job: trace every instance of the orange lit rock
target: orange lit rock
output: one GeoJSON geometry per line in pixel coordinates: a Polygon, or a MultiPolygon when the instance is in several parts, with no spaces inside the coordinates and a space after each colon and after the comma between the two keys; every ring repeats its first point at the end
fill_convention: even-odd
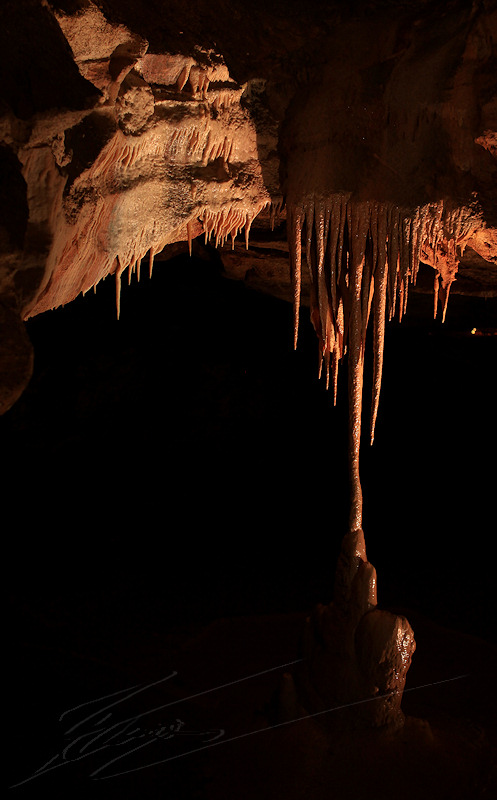
{"type": "MultiPolygon", "coordinates": [[[[401,222],[442,210],[441,227],[417,243],[411,266],[398,285],[404,306],[418,255],[439,272],[443,304],[468,249],[495,266],[495,233],[490,211],[495,199],[495,87],[491,67],[497,20],[493,11],[472,12],[463,2],[445,15],[432,8],[350,15],[330,7],[331,18],[321,19],[311,4],[303,17],[294,8],[284,21],[270,5],[256,6],[242,23],[238,8],[233,11],[243,28],[248,57],[228,44],[236,34],[228,14],[205,11],[202,25],[208,31],[192,44],[197,25],[184,8],[172,2],[166,31],[155,8],[140,15],[138,2],[123,4],[45,3],[37,23],[41,40],[48,29],[88,90],[85,101],[73,73],[75,111],[49,102],[21,128],[7,105],[2,122],[3,141],[17,153],[28,188],[31,230],[36,225],[44,242],[37,261],[43,272],[37,296],[20,300],[25,317],[68,302],[109,274],[120,274],[173,241],[189,241],[207,228],[217,244],[246,227],[272,201],[274,210],[303,208],[317,198],[349,197],[351,209],[357,201],[397,208],[401,222]],[[255,40],[261,17],[267,21],[267,43],[255,40]],[[222,47],[207,46],[209,35],[223,44],[233,69],[234,78],[222,47]],[[446,225],[446,216],[461,215],[459,229],[446,225]],[[180,16],[185,22],[170,33],[180,16]]],[[[278,294],[289,293],[275,272],[259,264],[256,284],[278,294]]],[[[326,311],[322,295],[313,318],[325,337],[325,360],[333,361],[326,323],[318,317],[326,311]]],[[[228,272],[236,261],[227,253],[225,262],[228,272]]],[[[50,53],[43,68],[49,70],[54,56],[50,53]]],[[[26,22],[34,12],[26,2],[26,22]]],[[[238,263],[253,257],[237,253],[238,263]]],[[[243,275],[253,268],[234,268],[243,275]]]]}
{"type": "Polygon", "coordinates": [[[122,275],[140,274],[144,257],[151,272],[154,255],[176,242],[191,243],[200,234],[217,246],[232,245],[222,258],[227,271],[294,302],[296,343],[300,302],[309,302],[322,358],[322,371],[336,396],[338,364],[349,353],[351,531],[362,526],[362,495],[359,476],[364,349],[369,317],[373,319],[374,381],[370,433],[373,440],[381,384],[385,319],[406,313],[409,286],[415,287],[420,260],[434,269],[435,304],[446,314],[449,290],[496,291],[497,236],[496,94],[495,65],[497,14],[490,4],[455,3],[446,11],[430,3],[398,9],[363,2],[351,15],[333,3],[324,19],[319,5],[288,9],[283,20],[276,5],[256,3],[251,11],[222,3],[215,10],[206,3],[200,18],[175,1],[169,5],[167,26],[158,7],[143,9],[140,2],[46,2],[6,3],[5,30],[18,19],[16,52],[25,53],[5,83],[0,125],[3,146],[15,157],[25,189],[28,214],[25,238],[13,261],[5,260],[2,284],[13,294],[23,320],[64,304],[95,287],[104,277],[115,275],[118,315],[122,275]],[[249,249],[249,230],[260,213],[266,240],[249,249]],[[234,240],[244,230],[244,251],[234,240]],[[260,38],[262,20],[268,36],[260,38]]]}

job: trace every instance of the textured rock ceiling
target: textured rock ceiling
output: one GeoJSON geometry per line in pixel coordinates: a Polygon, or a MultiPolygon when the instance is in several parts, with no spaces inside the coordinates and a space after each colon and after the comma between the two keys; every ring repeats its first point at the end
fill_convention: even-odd
{"type": "MultiPolygon", "coordinates": [[[[296,337],[300,302],[309,303],[326,376],[336,385],[337,364],[349,350],[349,391],[352,413],[351,448],[358,466],[364,345],[370,314],[373,321],[375,362],[372,437],[381,381],[385,320],[406,312],[408,289],[435,291],[435,310],[445,315],[449,291],[488,296],[497,294],[497,14],[495,2],[306,2],[202,2],[191,6],[178,2],[61,0],[52,3],[25,0],[3,3],[0,125],[2,173],[0,240],[1,327],[0,408],[6,412],[21,394],[32,371],[32,352],[22,321],[67,303],[113,275],[119,314],[121,280],[151,267],[159,252],[161,260],[186,248],[198,252],[204,241],[218,246],[226,273],[294,303],[296,337]]],[[[360,527],[360,511],[352,512],[351,527],[360,527]]]]}

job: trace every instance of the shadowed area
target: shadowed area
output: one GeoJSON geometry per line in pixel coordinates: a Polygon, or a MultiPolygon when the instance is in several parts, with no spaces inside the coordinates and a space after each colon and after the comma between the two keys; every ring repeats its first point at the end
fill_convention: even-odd
{"type": "MultiPolygon", "coordinates": [[[[57,716],[80,702],[179,671],[177,682],[145,696],[143,710],[297,659],[305,614],[317,603],[331,600],[334,569],[346,518],[344,403],[334,409],[315,372],[315,338],[307,319],[297,354],[290,349],[290,306],[222,278],[217,267],[194,260],[185,272],[182,259],[157,265],[153,280],[123,287],[122,319],[116,322],[112,286],[28,324],[30,335],[39,353],[32,382],[18,404],[0,420],[9,474],[3,485],[23,521],[8,538],[14,763],[16,780],[29,776],[60,748],[64,729],[57,716]],[[187,325],[179,298],[187,297],[198,326],[187,325]]],[[[416,632],[417,649],[406,688],[471,672],[470,684],[405,695],[405,713],[435,720],[443,745],[437,770],[442,784],[455,787],[448,765],[456,749],[464,754],[461,770],[465,780],[483,759],[487,781],[492,712],[487,682],[495,640],[491,557],[491,480],[485,456],[496,442],[487,365],[495,355],[496,337],[471,335],[471,326],[484,330],[495,301],[457,299],[445,324],[427,322],[432,298],[420,296],[401,325],[390,327],[385,354],[396,365],[395,386],[389,368],[375,447],[364,452],[365,506],[369,556],[379,572],[379,606],[406,612],[416,632]],[[417,500],[408,517],[403,512],[406,486],[417,500]],[[419,386],[420,372],[433,388],[428,398],[419,386]],[[407,420],[402,398],[407,391],[413,405],[407,420]],[[485,728],[484,739],[475,746],[476,726],[485,728]],[[436,436],[436,458],[427,459],[436,436]]],[[[273,796],[288,770],[294,748],[301,752],[300,732],[276,729],[268,741],[255,736],[98,784],[88,775],[103,762],[101,753],[17,788],[24,798],[39,792],[42,780],[57,793],[161,797],[173,787],[177,797],[225,795],[273,796]],[[255,763],[259,767],[242,781],[241,763],[255,763]]],[[[196,731],[223,727],[236,736],[274,719],[267,709],[282,677],[278,670],[205,704],[192,701],[170,711],[196,731]]],[[[321,734],[300,728],[314,745],[294,782],[295,797],[304,797],[306,781],[323,780],[321,734]]],[[[415,728],[412,760],[428,758],[415,728]]],[[[125,767],[143,766],[141,756],[122,761],[125,767]]],[[[176,754],[192,741],[181,739],[176,754]]],[[[151,720],[169,723],[159,712],[151,720]]]]}

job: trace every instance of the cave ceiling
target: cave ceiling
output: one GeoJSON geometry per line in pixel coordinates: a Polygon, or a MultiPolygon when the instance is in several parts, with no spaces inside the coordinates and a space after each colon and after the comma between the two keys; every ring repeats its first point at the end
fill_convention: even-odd
{"type": "Polygon", "coordinates": [[[294,304],[297,334],[299,305],[309,305],[325,368],[332,383],[337,364],[347,350],[358,350],[351,332],[364,337],[371,313],[377,344],[376,380],[381,381],[381,340],[384,320],[406,312],[408,291],[434,292],[435,313],[446,314],[449,292],[488,297],[497,295],[497,8],[494,2],[367,1],[351,3],[272,0],[247,4],[237,0],[194,3],[130,0],[24,0],[3,3],[1,14],[2,60],[0,122],[2,177],[0,232],[1,412],[7,411],[23,392],[32,372],[33,355],[24,321],[68,303],[106,279],[115,280],[118,316],[121,281],[152,272],[153,265],[180,252],[202,254],[216,246],[226,274],[294,304]]]}

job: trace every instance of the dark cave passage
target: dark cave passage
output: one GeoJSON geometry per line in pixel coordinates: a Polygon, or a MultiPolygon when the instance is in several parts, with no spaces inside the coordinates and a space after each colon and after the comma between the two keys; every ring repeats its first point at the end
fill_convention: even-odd
{"type": "MultiPolygon", "coordinates": [[[[214,265],[181,259],[157,265],[152,279],[123,288],[122,319],[116,322],[111,281],[67,307],[32,320],[28,328],[37,353],[34,379],[17,405],[1,420],[6,462],[17,467],[8,478],[11,500],[19,506],[24,493],[22,534],[10,538],[11,585],[15,593],[80,591],[92,607],[96,597],[115,592],[116,613],[139,608],[167,624],[232,613],[303,610],[330,599],[336,557],[345,525],[347,504],[345,364],[340,371],[337,409],[317,378],[317,347],[308,322],[303,324],[297,353],[291,349],[291,307],[223,278],[214,265]]],[[[367,546],[380,577],[380,604],[412,607],[462,629],[488,636],[492,622],[490,562],[468,543],[476,539],[491,548],[493,490],[487,455],[495,446],[491,362],[495,358],[496,336],[470,336],[471,327],[486,328],[497,301],[453,296],[446,325],[430,321],[431,296],[413,295],[403,324],[392,323],[387,330],[384,377],[375,445],[364,443],[362,459],[367,546]]],[[[366,379],[364,400],[366,417],[370,387],[366,379]]]]}

